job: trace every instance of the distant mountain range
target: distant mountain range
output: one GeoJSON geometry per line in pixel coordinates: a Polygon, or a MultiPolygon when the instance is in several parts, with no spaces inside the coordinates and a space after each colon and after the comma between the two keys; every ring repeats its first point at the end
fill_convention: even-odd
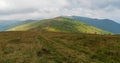
{"type": "Polygon", "coordinates": [[[82,22],[89,24],[96,27],[104,30],[109,31],[116,34],[120,34],[120,24],[114,21],[107,19],[94,19],[85,17],[75,16],[69,16],[69,18],[70,18],[81,21],[82,22]]]}
{"type": "Polygon", "coordinates": [[[49,19],[41,20],[37,22],[33,22],[25,24],[11,28],[6,31],[20,31],[35,30],[42,30],[47,31],[58,32],[62,32],[77,33],[90,33],[95,34],[93,33],[100,34],[110,34],[110,32],[100,29],[90,25],[83,22],[78,21],[73,19],[62,17],[55,17],[57,18],[49,19]]]}
{"type": "Polygon", "coordinates": [[[4,31],[11,28],[16,26],[21,25],[32,22],[33,21],[35,20],[33,20],[21,21],[8,20],[2,20],[4,21],[0,21],[0,31],[4,31]]]}

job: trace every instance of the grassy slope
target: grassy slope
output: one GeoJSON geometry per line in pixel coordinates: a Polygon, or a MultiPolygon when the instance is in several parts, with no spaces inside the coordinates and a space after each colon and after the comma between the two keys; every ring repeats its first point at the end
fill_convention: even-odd
{"type": "Polygon", "coordinates": [[[21,32],[1,32],[0,35],[0,63],[119,63],[120,61],[120,36],[104,35],[91,35],[75,33],[61,33],[45,32],[27,31],[23,31],[21,32]]]}
{"type": "Polygon", "coordinates": [[[77,33],[75,32],[80,33],[92,33],[103,34],[101,33],[106,34],[110,32],[104,31],[95,27],[89,25],[82,22],[81,22],[67,18],[59,17],[57,18],[51,19],[39,21],[40,22],[35,22],[23,25],[7,30],[10,31],[21,31],[32,30],[30,29],[34,30],[32,29],[37,30],[43,30],[55,32],[70,32],[77,33]]]}

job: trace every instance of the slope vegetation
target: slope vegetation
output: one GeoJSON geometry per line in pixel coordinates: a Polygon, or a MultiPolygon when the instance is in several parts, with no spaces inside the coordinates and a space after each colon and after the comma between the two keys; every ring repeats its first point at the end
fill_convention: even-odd
{"type": "Polygon", "coordinates": [[[6,31],[20,31],[35,30],[42,30],[56,32],[65,32],[80,33],[90,33],[105,34],[109,34],[110,32],[105,31],[101,29],[94,27],[85,23],[71,19],[62,17],[58,17],[56,18],[43,20],[38,22],[34,22],[22,25],[12,28],[6,31]]]}

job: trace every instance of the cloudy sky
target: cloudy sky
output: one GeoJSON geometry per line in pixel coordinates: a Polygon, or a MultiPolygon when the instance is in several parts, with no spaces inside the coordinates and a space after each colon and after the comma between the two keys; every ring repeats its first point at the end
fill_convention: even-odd
{"type": "Polygon", "coordinates": [[[115,21],[120,23],[120,0],[0,0],[0,20],[20,20],[33,19],[37,19],[50,18],[58,16],[70,16],[72,15],[81,16],[95,18],[103,18],[101,19],[106,18],[111,19],[115,21]]]}

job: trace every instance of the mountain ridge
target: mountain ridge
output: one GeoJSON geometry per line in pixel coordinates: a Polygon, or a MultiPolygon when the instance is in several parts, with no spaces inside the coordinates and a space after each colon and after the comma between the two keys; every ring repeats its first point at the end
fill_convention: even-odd
{"type": "Polygon", "coordinates": [[[33,29],[33,30],[37,29],[38,30],[44,30],[56,32],[67,32],[82,33],[90,33],[94,34],[92,33],[101,34],[107,34],[105,33],[109,34],[110,32],[105,31],[101,29],[99,29],[90,25],[86,24],[86,23],[74,20],[69,18],[61,17],[57,17],[55,18],[49,19],[41,20],[38,22],[34,22],[23,25],[13,28],[6,30],[9,31],[24,31],[33,29]]]}

